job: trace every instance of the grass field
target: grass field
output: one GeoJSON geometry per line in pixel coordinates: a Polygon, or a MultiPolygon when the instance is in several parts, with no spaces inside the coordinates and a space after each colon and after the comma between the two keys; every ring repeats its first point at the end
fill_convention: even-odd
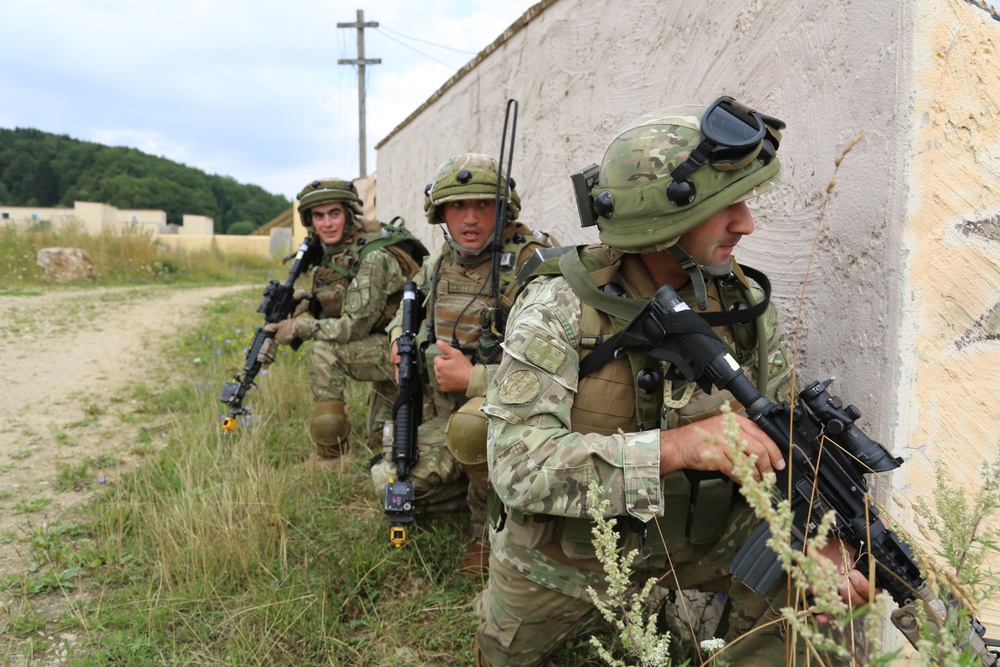
{"type": "MultiPolygon", "coordinates": [[[[220,299],[176,338],[155,375],[128,388],[135,430],[134,448],[147,454],[147,463],[102,489],[83,513],[40,525],[28,535],[0,535],[1,540],[21,540],[34,556],[31,567],[0,582],[5,602],[1,609],[0,664],[14,657],[51,655],[53,646],[67,645],[59,664],[75,667],[235,665],[246,666],[375,665],[406,666],[471,665],[475,626],[471,603],[486,582],[455,573],[470,535],[465,514],[419,516],[403,549],[394,549],[367,470],[371,450],[356,418],[352,454],[334,474],[309,465],[311,446],[305,427],[311,411],[306,354],[285,349],[247,398],[253,412],[233,434],[222,433],[220,387],[244,361],[243,350],[258,323],[259,289],[220,299]]],[[[592,633],[614,648],[614,633],[600,620],[586,624],[554,657],[559,665],[605,665],[587,643],[592,633]]],[[[185,258],[185,270],[170,274],[195,283],[230,279],[263,269],[237,262],[223,269],[200,268],[202,259],[185,258]]],[[[995,510],[998,492],[994,481],[988,506],[960,507],[961,493],[948,499],[953,511],[974,518],[995,510]]],[[[349,401],[353,413],[362,414],[365,388],[357,385],[349,401]]],[[[948,547],[960,558],[972,553],[968,537],[948,547]]],[[[28,278],[5,286],[11,289],[35,288],[28,278]]],[[[996,549],[994,533],[987,533],[987,550],[996,549]]],[[[114,280],[127,285],[135,276],[125,273],[114,280]]],[[[952,517],[941,522],[944,531],[959,523],[952,517]]],[[[68,471],[63,483],[73,485],[73,471],[68,471]]],[[[31,254],[27,245],[15,252],[31,254]]]]}

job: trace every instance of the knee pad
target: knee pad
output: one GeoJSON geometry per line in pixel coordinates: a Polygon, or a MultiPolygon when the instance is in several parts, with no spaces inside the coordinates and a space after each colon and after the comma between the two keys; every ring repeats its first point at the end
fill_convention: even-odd
{"type": "Polygon", "coordinates": [[[477,488],[488,489],[487,434],[487,417],[480,409],[483,399],[475,398],[466,402],[449,419],[445,432],[446,445],[454,457],[462,466],[470,482],[477,488]]]}
{"type": "Polygon", "coordinates": [[[351,425],[346,413],[346,404],[342,401],[323,401],[315,404],[309,427],[310,435],[314,442],[319,446],[331,447],[339,445],[346,440],[350,432],[351,425]]]}

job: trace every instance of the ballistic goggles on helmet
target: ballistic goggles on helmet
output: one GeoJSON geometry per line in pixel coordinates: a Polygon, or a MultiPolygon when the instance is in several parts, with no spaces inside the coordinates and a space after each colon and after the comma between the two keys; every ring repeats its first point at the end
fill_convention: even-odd
{"type": "Polygon", "coordinates": [[[671,182],[667,189],[667,197],[675,206],[685,206],[693,202],[697,195],[695,185],[690,179],[691,174],[707,162],[718,171],[740,170],[756,158],[766,165],[774,158],[780,142],[780,130],[784,129],[786,123],[776,118],[762,114],[736,101],[731,96],[722,96],[707,107],[700,121],[700,129],[703,139],[687,159],[670,173],[671,182]]]}

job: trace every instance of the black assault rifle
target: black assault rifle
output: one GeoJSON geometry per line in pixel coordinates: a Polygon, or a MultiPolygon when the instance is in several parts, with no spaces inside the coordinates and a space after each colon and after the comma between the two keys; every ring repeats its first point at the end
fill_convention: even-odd
{"type": "MultiPolygon", "coordinates": [[[[778,475],[778,489],[790,503],[794,515],[791,545],[799,551],[816,530],[820,518],[831,510],[837,515],[832,532],[858,550],[857,568],[890,594],[900,608],[892,612],[892,621],[916,648],[921,635],[917,620],[923,616],[933,628],[944,628],[948,618],[961,608],[955,601],[935,598],[922,575],[908,545],[881,521],[877,507],[869,498],[865,474],[896,469],[902,462],[853,424],[861,412],[826,391],[832,380],[812,383],[799,394],[797,407],[774,403],[759,392],[706,321],[689,309],[669,285],[662,287],[618,335],[614,347],[650,347],[650,357],[671,363],[674,373],[710,392],[713,387],[730,392],[744,407],[749,417],[779,446],[789,468],[778,475]],[[874,573],[869,572],[869,558],[874,564],[874,573]]],[[[730,566],[731,573],[763,596],[784,574],[774,552],[765,544],[771,533],[765,522],[748,540],[730,566]]],[[[955,638],[955,645],[978,657],[983,666],[995,666],[1000,655],[1000,642],[984,638],[985,627],[970,614],[968,631],[955,638]]]]}
{"type": "Polygon", "coordinates": [[[414,499],[414,486],[408,475],[419,458],[417,431],[422,418],[423,402],[423,393],[419,359],[421,351],[417,341],[418,330],[424,317],[423,298],[414,281],[405,281],[401,305],[402,317],[402,332],[397,340],[398,368],[398,395],[393,407],[393,418],[394,430],[392,435],[391,460],[396,466],[396,476],[386,483],[384,509],[390,528],[390,542],[399,549],[407,541],[406,526],[413,522],[414,499]]]}
{"type": "MultiPolygon", "coordinates": [[[[272,279],[264,289],[262,301],[257,309],[257,313],[264,313],[264,324],[276,323],[286,319],[293,313],[297,304],[293,298],[295,282],[307,269],[321,261],[323,253],[322,246],[318,238],[310,235],[303,242],[296,253],[286,281],[282,283],[272,279]]],[[[258,358],[266,340],[274,337],[273,333],[265,332],[262,327],[257,327],[252,342],[247,350],[245,364],[241,373],[236,374],[232,380],[225,383],[220,400],[230,407],[229,415],[223,418],[222,426],[224,432],[234,432],[238,422],[238,417],[250,411],[242,402],[248,390],[255,385],[255,380],[263,366],[263,362],[258,358]]],[[[297,339],[290,345],[295,351],[301,346],[302,341],[297,339]]]]}

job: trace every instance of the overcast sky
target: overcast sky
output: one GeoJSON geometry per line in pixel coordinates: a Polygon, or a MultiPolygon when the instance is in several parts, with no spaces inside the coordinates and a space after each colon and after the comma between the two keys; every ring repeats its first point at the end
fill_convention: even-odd
{"type": "Polygon", "coordinates": [[[383,61],[367,67],[367,171],[377,170],[374,146],[537,0],[181,0],[0,0],[0,24],[4,27],[0,61],[0,128],[28,127],[110,145],[128,146],[216,174],[226,175],[292,198],[307,181],[323,175],[358,176],[358,68],[337,63],[338,59],[357,59],[357,29],[336,27],[338,22],[356,22],[358,8],[380,27],[365,30],[365,58],[383,61]]]}

